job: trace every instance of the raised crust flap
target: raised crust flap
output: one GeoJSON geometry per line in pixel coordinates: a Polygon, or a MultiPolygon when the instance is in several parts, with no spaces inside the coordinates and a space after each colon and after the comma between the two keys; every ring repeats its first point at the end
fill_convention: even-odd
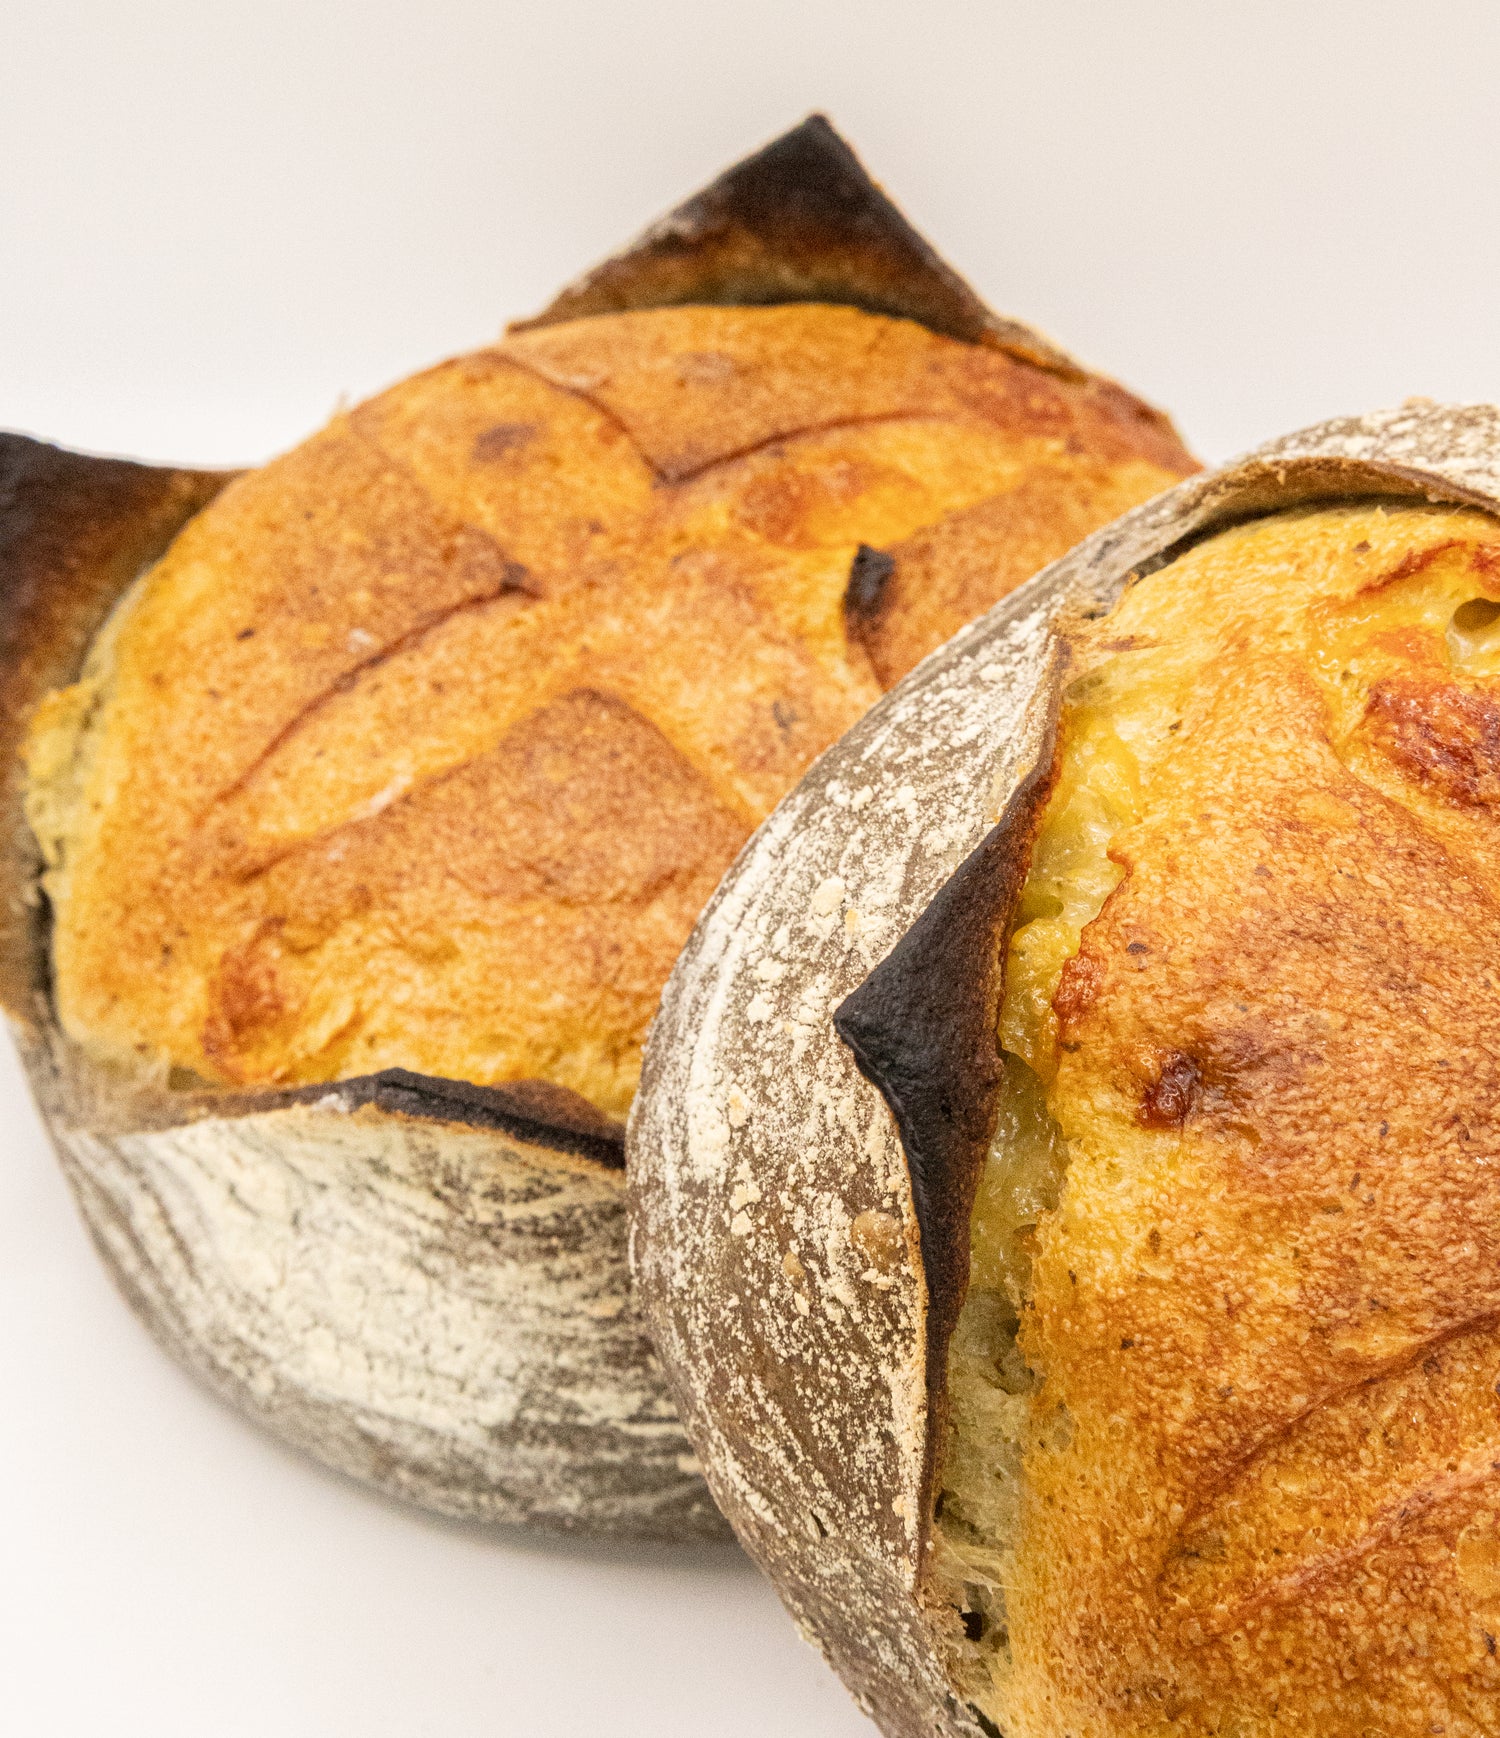
{"type": "Polygon", "coordinates": [[[371,1105],[380,1111],[427,1121],[496,1130],[522,1142],[568,1153],[611,1170],[624,1170],[624,1128],[580,1095],[548,1081],[527,1079],[489,1087],[394,1067],[374,1074],[278,1093],[255,1094],[245,1102],[255,1111],[276,1110],[293,1103],[316,1102],[334,1092],[350,1109],[371,1105]]]}
{"type": "Polygon", "coordinates": [[[942,335],[999,348],[1068,378],[1083,378],[1084,370],[1051,342],[1022,324],[995,314],[909,224],[824,116],[816,114],[733,167],[647,230],[638,240],[570,285],[540,315],[512,325],[513,332],[611,312],[686,304],[759,305],[798,302],[842,304],[919,322],[942,335]]]}
{"type": "Polygon", "coordinates": [[[1002,1074],[997,1030],[1003,956],[1017,898],[1026,877],[1035,822],[1052,782],[1055,715],[1036,766],[1018,785],[1000,820],[961,864],[882,962],[834,1012],[833,1023],[863,1075],[880,1091],[895,1118],[907,1162],[927,1292],[928,1378],[933,1389],[941,1385],[947,1343],[962,1305],[969,1269],[969,1225],[977,1183],[992,1135],[1002,1074]]]}

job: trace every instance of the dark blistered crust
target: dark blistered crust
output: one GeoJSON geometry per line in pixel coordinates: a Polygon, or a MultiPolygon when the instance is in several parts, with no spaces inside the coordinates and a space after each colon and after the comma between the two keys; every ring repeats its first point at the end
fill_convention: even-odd
{"type": "Polygon", "coordinates": [[[822,115],[815,115],[735,166],[649,229],[636,243],[568,287],[539,316],[512,326],[516,331],[622,310],[696,303],[739,305],[821,302],[856,306],[868,312],[912,319],[945,336],[994,346],[1068,378],[1084,378],[1084,371],[1052,343],[1019,323],[995,315],[921,237],[868,175],[854,153],[822,115]]]}
{"type": "Polygon", "coordinates": [[[845,620],[849,633],[864,642],[872,629],[882,621],[886,613],[889,583],[897,565],[893,555],[860,542],[852,563],[843,601],[845,620]]]}
{"type": "Polygon", "coordinates": [[[1000,820],[958,868],[889,954],[834,1013],[833,1023],[864,1076],[881,1092],[897,1123],[907,1163],[927,1291],[928,1380],[934,1403],[941,1388],[948,1343],[968,1286],[969,1225],[977,1183],[993,1131],[1002,1073],[997,1036],[1005,944],[1028,867],[1037,818],[1053,779],[1055,719],[1037,765],[1015,790],[1000,820]]]}
{"type": "Polygon", "coordinates": [[[0,1003],[14,1019],[29,1022],[37,1018],[37,994],[45,982],[45,947],[34,890],[39,862],[22,810],[24,772],[17,755],[34,706],[47,691],[74,678],[90,641],[115,602],[141,571],[161,554],[181,526],[219,492],[232,474],[151,466],[75,453],[17,434],[0,433],[0,810],[0,1003]]]}

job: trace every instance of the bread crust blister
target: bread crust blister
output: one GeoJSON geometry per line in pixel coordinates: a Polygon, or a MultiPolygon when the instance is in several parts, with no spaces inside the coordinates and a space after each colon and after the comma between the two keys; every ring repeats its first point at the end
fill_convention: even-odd
{"type": "MultiPolygon", "coordinates": [[[[1310,504],[1384,499],[1500,510],[1500,409],[1415,404],[1307,429],[1174,490],[1091,537],[933,655],[859,723],[784,802],[720,888],[669,982],[629,1128],[635,1282],[716,1498],[783,1597],[884,1732],[993,1735],[997,1705],[980,1679],[935,1512],[944,1442],[948,1339],[968,1278],[967,1224],[993,1106],[996,986],[1019,877],[1005,866],[1025,857],[1068,652],[1129,585],[1225,527],[1310,504]],[[932,939],[946,904],[974,923],[965,877],[987,852],[996,864],[966,982],[949,934],[932,939]]],[[[1141,1498],[1140,1548],[1125,1542],[1127,1504],[1104,1516],[1067,1476],[1070,1432],[1088,1428],[1097,1396],[1078,1376],[1079,1417],[1043,1420],[1056,1436],[1030,1464],[1061,1470],[1035,1483],[1045,1557],[1027,1568],[1005,1728],[1011,1735],[1259,1732],[1280,1717],[1320,1732],[1495,1729],[1500,1692],[1485,1615],[1494,1602],[1494,1410],[1487,1353],[1495,1321],[1485,1255],[1486,1152],[1437,1129],[1427,1158],[1418,1140],[1383,1236],[1345,1249],[1376,1293],[1417,1286],[1398,1333],[1276,1356],[1278,1373],[1301,1360],[1325,1377],[1242,1465],[1215,1464],[1184,1497],[1166,1456],[1141,1498]],[[1426,1408],[1422,1453],[1391,1446],[1378,1467],[1359,1459],[1382,1408],[1426,1408]],[[1322,1546],[1298,1503],[1329,1504],[1322,1546]],[[1437,1260],[1445,1223],[1465,1250],[1437,1260]],[[1397,1273],[1421,1243],[1426,1264],[1397,1273]],[[1347,1353],[1347,1383],[1326,1374],[1347,1353]]],[[[1461,823],[1486,796],[1475,707],[1418,731],[1405,695],[1390,689],[1368,728],[1421,773],[1461,823]]],[[[1055,1294],[1089,1278],[1061,1272],[1064,1232],[1047,1230],[1038,1257],[1046,1317],[1022,1326],[1022,1347],[1069,1370],[1112,1322],[1104,1293],[1071,1316],[1055,1294]]],[[[1173,1131],[1193,1116],[1232,1116],[1231,1091],[1202,1058],[1166,1056],[1142,1075],[1141,1128],[1173,1131]]],[[[1125,1327],[1111,1344],[1155,1430],[1182,1397],[1175,1354],[1125,1327]]],[[[1486,1035],[1447,1055],[1456,1113],[1492,1100],[1486,1035]]],[[[1085,958],[1064,998],[1065,1037],[1082,1035],[1095,965],[1085,958]]],[[[1229,1355],[1228,1337],[1191,1376],[1194,1395],[1229,1355]]],[[[1101,1362],[1099,1384],[1124,1380],[1101,1362]]]]}

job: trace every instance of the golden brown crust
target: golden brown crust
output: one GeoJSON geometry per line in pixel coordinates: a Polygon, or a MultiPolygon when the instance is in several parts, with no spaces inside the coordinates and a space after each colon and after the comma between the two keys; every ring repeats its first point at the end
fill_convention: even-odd
{"type": "Polygon", "coordinates": [[[1182,694],[1180,731],[1148,786],[1144,817],[1111,845],[1125,874],[1067,967],[1057,999],[1063,1053],[1051,1098],[1072,1154],[1062,1206],[1042,1229],[1024,1345],[1043,1376],[1038,1419],[1066,1413],[1069,1432],[1028,1457],[1031,1500],[1011,1618],[1025,1703],[1135,1731],[1129,1709],[1155,1697],[1187,1733],[1233,1715],[1247,1732],[1267,1730],[1276,1709],[1313,1711],[1330,1675],[1343,1678],[1338,1706],[1318,1710],[1317,1731],[1335,1738],[1442,1714],[1454,1731],[1487,1730],[1500,1714],[1500,1674],[1486,1641],[1492,1610],[1467,1582],[1461,1539],[1500,1555],[1500,1408],[1492,1391],[1500,1359],[1500,1274],[1495,955],[1500,943],[1500,843],[1486,798],[1495,775],[1493,670],[1450,666],[1442,633],[1454,611],[1499,594],[1500,534],[1492,518],[1419,509],[1324,514],[1247,528],[1160,575],[1097,631],[1159,636],[1197,672],[1182,694]],[[1055,1659],[1073,1661],[1076,1688],[1059,1686],[1055,1659]]]}
{"type": "MultiPolygon", "coordinates": [[[[997,318],[919,239],[820,117],[729,173],[495,350],[455,361],[377,398],[243,485],[175,552],[121,639],[137,713],[133,754],[173,796],[131,807],[112,839],[154,840],[116,887],[144,875],[123,949],[86,963],[87,942],[63,921],[57,967],[64,1008],[104,1054],[164,1054],[192,1072],[233,1083],[316,1078],[405,1064],[490,1079],[542,1075],[620,1112],[634,1083],[635,1053],[658,986],[695,906],[736,843],[884,683],[1084,530],[1192,467],[1167,419],[997,318]],[[594,708],[582,744],[596,741],[617,782],[658,782],[678,796],[650,812],[602,789],[586,823],[589,778],[576,767],[569,779],[575,869],[556,882],[557,851],[516,856],[523,828],[465,826],[465,805],[503,804],[501,784],[551,756],[540,737],[594,708]],[[535,979],[544,957],[559,1023],[441,980],[435,1004],[415,1016],[452,1030],[451,1012],[488,1027],[483,1055],[439,1033],[425,1047],[371,1028],[357,985],[349,999],[319,987],[349,963],[385,950],[394,999],[432,1002],[424,968],[457,949],[475,980],[535,979]],[[892,544],[895,581],[862,612],[841,610],[854,557],[867,540],[892,544]],[[571,886],[591,856],[587,831],[635,830],[610,885],[571,886]],[[236,572],[232,623],[211,602],[172,623],[166,593],[194,599],[217,565],[236,572]],[[175,916],[219,899],[220,958],[184,962],[197,943],[175,916]],[[470,944],[499,930],[524,938],[515,958],[491,959],[470,944]]],[[[93,688],[44,718],[38,763],[59,759],[93,688]]],[[[88,865],[75,847],[51,884],[70,904],[88,865]]]]}
{"type": "Polygon", "coordinates": [[[71,677],[89,641],[125,587],[159,555],[184,522],[217,494],[231,474],[151,466],[75,453],[16,434],[0,434],[0,764],[5,768],[0,796],[0,1003],[15,1020],[30,1022],[37,1017],[36,996],[45,980],[34,886],[39,859],[22,811],[24,777],[18,751],[32,710],[44,692],[71,677]]]}
{"type": "MultiPolygon", "coordinates": [[[[223,1084],[292,1083],[403,1068],[479,1081],[546,1078],[619,1116],[632,1096],[642,1037],[676,950],[733,852],[801,771],[879,695],[879,683],[843,606],[860,545],[891,545],[1019,488],[1036,538],[1046,498],[1057,502],[1061,541],[1191,465],[1099,383],[1063,381],[1003,354],[850,308],[799,306],[661,308],[550,326],[429,372],[356,409],[296,452],[239,481],[183,535],[132,606],[84,696],[57,702],[63,726],[100,703],[80,755],[56,751],[43,713],[33,764],[60,763],[79,790],[58,831],[56,987],[67,1028],[104,1056],[157,1058],[223,1084]]],[[[971,551],[962,608],[1009,588],[1022,574],[998,563],[983,578],[971,551]]],[[[911,657],[949,630],[952,602],[900,642],[911,657]]],[[[882,605],[871,629],[886,647],[900,613],[882,605]]]]}
{"type": "MultiPolygon", "coordinates": [[[[926,418],[958,419],[1052,445],[1058,474],[1090,494],[1111,488],[1111,468],[1135,462],[1180,474],[1193,464],[1169,423],[1112,383],[1087,375],[1063,381],[1002,353],[938,339],[914,321],[875,319],[833,305],[797,305],[783,309],[649,310],[514,335],[502,346],[505,355],[609,414],[627,435],[658,479],[684,485],[707,470],[786,440],[870,424],[926,418]],[[685,334],[696,329],[703,348],[685,334]]],[[[1014,526],[1035,539],[1040,507],[1031,502],[1014,526]]]]}

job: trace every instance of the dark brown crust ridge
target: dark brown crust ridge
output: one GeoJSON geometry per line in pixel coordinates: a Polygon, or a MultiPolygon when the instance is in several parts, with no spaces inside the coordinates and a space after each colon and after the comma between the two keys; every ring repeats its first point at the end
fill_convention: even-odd
{"type": "Polygon", "coordinates": [[[1085,378],[1085,370],[1049,341],[1018,322],[995,315],[923,239],[875,183],[826,117],[816,114],[727,171],[644,233],[638,241],[564,290],[541,314],[511,326],[515,332],[603,313],[692,302],[734,305],[817,302],[851,305],[873,313],[912,319],[943,335],[1000,348],[1070,380],[1085,378]]]}
{"type": "Polygon", "coordinates": [[[933,1404],[938,1400],[947,1347],[968,1285],[969,1225],[977,1183],[993,1131],[1002,1070],[996,1036],[1005,942],[1027,870],[1033,829],[1052,782],[1055,729],[1050,727],[1037,764],[1013,793],[1000,820],[953,874],[894,948],[833,1014],[833,1027],[849,1047],[862,1074],[880,1091],[898,1127],[910,1180],[927,1293],[928,1380],[933,1404]]]}
{"type": "Polygon", "coordinates": [[[381,1110],[440,1123],[498,1130],[528,1144],[546,1146],[621,1172],[624,1168],[624,1128],[581,1096],[546,1080],[518,1081],[499,1086],[486,1086],[394,1068],[338,1081],[335,1089],[321,1084],[284,1093],[254,1095],[255,1107],[269,1109],[297,1103],[315,1102],[334,1090],[354,1108],[370,1104],[381,1110]]]}
{"type": "Polygon", "coordinates": [[[18,750],[33,709],[47,691],[72,679],[92,638],[123,591],[164,549],[184,523],[218,494],[234,473],[152,466],[77,453],[18,434],[0,432],[0,766],[0,889],[0,1004],[13,1019],[30,1024],[39,1018],[37,997],[46,984],[45,938],[34,890],[40,861],[22,809],[24,776],[18,750]]]}

